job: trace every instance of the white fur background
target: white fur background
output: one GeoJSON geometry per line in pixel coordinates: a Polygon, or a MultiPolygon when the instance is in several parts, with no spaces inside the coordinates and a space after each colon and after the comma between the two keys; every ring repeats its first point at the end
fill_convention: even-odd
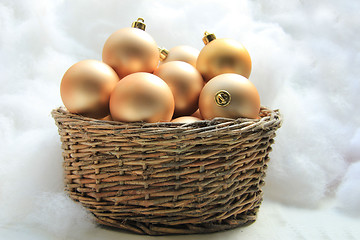
{"type": "Polygon", "coordinates": [[[86,59],[101,59],[102,46],[109,35],[119,28],[128,27],[139,17],[144,17],[148,31],[160,46],[170,48],[179,45],[187,45],[201,49],[203,44],[201,39],[205,30],[215,33],[218,38],[226,37],[236,39],[244,44],[252,57],[253,67],[250,79],[258,88],[262,104],[274,109],[280,108],[284,118],[283,126],[277,133],[266,180],[265,199],[279,205],[315,212],[331,202],[330,209],[344,217],[358,220],[360,216],[360,99],[360,2],[355,0],[338,1],[334,0],[277,0],[242,1],[230,0],[163,1],[107,0],[102,1],[88,0],[54,0],[50,1],[0,0],[0,209],[0,226],[38,226],[63,239],[69,239],[69,233],[80,236],[94,226],[88,214],[64,195],[63,190],[61,149],[57,129],[50,115],[51,110],[62,105],[59,90],[60,81],[66,70],[75,62],[86,59]]]}

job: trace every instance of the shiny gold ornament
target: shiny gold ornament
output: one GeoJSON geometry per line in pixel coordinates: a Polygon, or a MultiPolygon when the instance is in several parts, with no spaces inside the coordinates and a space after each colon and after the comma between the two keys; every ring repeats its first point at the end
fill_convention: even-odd
{"type": "Polygon", "coordinates": [[[139,18],[138,21],[134,22],[131,28],[123,28],[113,33],[106,41],[103,48],[102,57],[103,61],[112,67],[117,73],[120,79],[132,73],[139,72],[145,72],[152,73],[158,65],[160,57],[157,45],[154,40],[145,30],[145,26],[143,19],[139,18]]]}
{"type": "Polygon", "coordinates": [[[171,122],[186,123],[190,123],[198,121],[201,121],[201,119],[193,116],[181,116],[183,117],[179,117],[172,120],[171,122]]]}
{"type": "Polygon", "coordinates": [[[141,121],[150,122],[168,122],[171,120],[174,110],[174,97],[169,87],[161,78],[149,73],[140,72],[131,74],[125,77],[120,81],[119,81],[110,97],[110,110],[112,118],[116,121],[131,122],[141,121]]]}
{"type": "Polygon", "coordinates": [[[101,119],[102,118],[109,114],[109,103],[110,95],[119,80],[119,79],[115,71],[109,66],[101,61],[93,60],[83,60],[71,66],[65,73],[62,79],[60,87],[60,92],[62,100],[66,108],[72,113],[80,114],[84,116],[101,119]]]}
{"type": "Polygon", "coordinates": [[[195,112],[198,108],[198,100],[201,90],[204,85],[203,79],[198,71],[191,65],[187,63],[180,61],[171,61],[161,65],[155,70],[154,74],[158,76],[166,82],[169,86],[173,93],[175,101],[175,108],[174,117],[189,115],[195,112]]]}
{"type": "Polygon", "coordinates": [[[251,71],[251,60],[250,56],[248,52],[242,44],[235,40],[227,38],[221,39],[216,39],[215,35],[205,32],[205,35],[203,39],[204,43],[206,44],[201,51],[197,59],[196,67],[203,77],[205,81],[208,81],[214,77],[221,74],[226,73],[234,73],[239,74],[247,78],[249,78],[251,71]]]}
{"type": "Polygon", "coordinates": [[[196,68],[196,64],[197,58],[200,52],[198,49],[188,46],[184,45],[180,45],[172,48],[168,51],[165,49],[161,49],[160,53],[163,57],[162,63],[164,63],[172,61],[182,61],[190,64],[196,68]]]}
{"type": "Polygon", "coordinates": [[[207,82],[200,95],[199,102],[199,110],[204,119],[211,119],[215,117],[222,117],[235,119],[241,117],[257,119],[260,111],[260,98],[257,90],[254,84],[246,78],[238,74],[230,73],[225,73],[217,76],[207,82]]]}

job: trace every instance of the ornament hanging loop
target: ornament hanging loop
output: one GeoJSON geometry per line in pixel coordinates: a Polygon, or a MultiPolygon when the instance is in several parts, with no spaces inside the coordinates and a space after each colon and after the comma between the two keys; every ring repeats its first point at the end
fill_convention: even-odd
{"type": "Polygon", "coordinates": [[[137,28],[145,31],[146,25],[144,22],[144,19],[142,18],[138,18],[137,21],[133,22],[131,26],[133,28],[137,28]]]}
{"type": "Polygon", "coordinates": [[[216,39],[216,38],[215,34],[207,32],[208,31],[205,31],[204,36],[202,39],[205,45],[206,45],[210,42],[216,39]]]}
{"type": "Polygon", "coordinates": [[[169,53],[169,52],[170,51],[165,48],[160,48],[159,46],[158,50],[159,49],[160,56],[160,60],[162,61],[166,59],[169,53]]]}

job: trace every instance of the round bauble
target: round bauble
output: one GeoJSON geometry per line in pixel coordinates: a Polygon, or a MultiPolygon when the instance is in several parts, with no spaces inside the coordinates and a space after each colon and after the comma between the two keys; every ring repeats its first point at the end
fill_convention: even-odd
{"type": "Polygon", "coordinates": [[[80,114],[87,117],[98,118],[103,118],[109,114],[109,104],[110,94],[118,82],[119,79],[115,71],[109,66],[101,61],[93,60],[83,60],[71,66],[65,73],[62,79],[60,87],[60,92],[62,100],[66,108],[72,113],[80,114]]]}
{"type": "Polygon", "coordinates": [[[162,63],[166,63],[172,61],[182,61],[190,64],[194,67],[196,67],[196,64],[197,58],[200,52],[198,49],[188,46],[184,45],[180,45],[172,48],[168,51],[167,55],[163,61],[162,62],[162,63]]]}
{"type": "Polygon", "coordinates": [[[152,123],[159,122],[168,122],[171,120],[175,107],[173,95],[169,87],[161,78],[149,73],[140,72],[128,75],[118,82],[111,95],[110,100],[110,110],[112,118],[116,121],[131,122],[143,121],[152,123]]]}
{"type": "Polygon", "coordinates": [[[199,109],[197,109],[191,116],[201,119],[203,119],[203,117],[202,117],[199,109]]]}
{"type": "Polygon", "coordinates": [[[208,81],[214,77],[226,73],[234,73],[239,74],[247,78],[249,78],[251,71],[251,59],[249,54],[245,47],[242,44],[235,40],[227,38],[222,39],[213,39],[204,46],[199,55],[197,59],[196,67],[203,77],[205,81],[208,81]]]}
{"type": "Polygon", "coordinates": [[[171,61],[161,65],[155,70],[154,74],[158,76],[166,82],[169,86],[173,93],[175,102],[175,106],[174,117],[189,115],[195,112],[198,108],[198,99],[202,88],[204,84],[202,77],[198,71],[191,65],[187,63],[180,61],[171,61]]]}
{"type": "Polygon", "coordinates": [[[183,117],[179,117],[172,120],[171,122],[184,123],[192,123],[197,121],[201,121],[201,119],[196,117],[190,116],[181,116],[183,117]]]}
{"type": "Polygon", "coordinates": [[[158,65],[160,57],[157,45],[152,37],[146,31],[136,28],[123,28],[113,33],[106,41],[103,48],[102,57],[103,61],[112,67],[117,73],[120,78],[122,78],[132,73],[139,72],[145,72],[152,73],[158,65]]]}
{"type": "Polygon", "coordinates": [[[219,75],[210,80],[204,87],[200,95],[199,102],[199,109],[201,114],[204,119],[211,119],[215,117],[222,117],[235,119],[241,117],[257,119],[260,111],[260,98],[257,90],[253,83],[241,75],[230,73],[219,75]]]}
{"type": "Polygon", "coordinates": [[[100,120],[109,121],[113,121],[112,117],[110,116],[112,115],[109,115],[105,116],[105,117],[100,119],[100,120]]]}

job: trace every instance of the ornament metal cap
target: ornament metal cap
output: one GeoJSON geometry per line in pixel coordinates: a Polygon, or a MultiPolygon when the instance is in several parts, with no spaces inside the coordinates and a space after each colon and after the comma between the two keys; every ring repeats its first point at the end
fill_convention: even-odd
{"type": "Polygon", "coordinates": [[[228,106],[231,101],[231,95],[228,91],[224,90],[222,90],[218,91],[215,95],[215,101],[218,106],[223,107],[228,106]]]}
{"type": "Polygon", "coordinates": [[[162,61],[166,59],[169,53],[169,52],[170,51],[165,48],[160,48],[159,46],[158,50],[159,49],[160,56],[160,60],[162,61]]]}
{"type": "Polygon", "coordinates": [[[216,39],[216,38],[215,34],[207,32],[208,31],[205,31],[204,36],[202,39],[205,45],[206,45],[210,42],[216,39]]]}
{"type": "Polygon", "coordinates": [[[137,28],[145,31],[146,25],[144,22],[144,19],[142,18],[138,18],[137,21],[133,22],[131,26],[133,28],[137,28]]]}

